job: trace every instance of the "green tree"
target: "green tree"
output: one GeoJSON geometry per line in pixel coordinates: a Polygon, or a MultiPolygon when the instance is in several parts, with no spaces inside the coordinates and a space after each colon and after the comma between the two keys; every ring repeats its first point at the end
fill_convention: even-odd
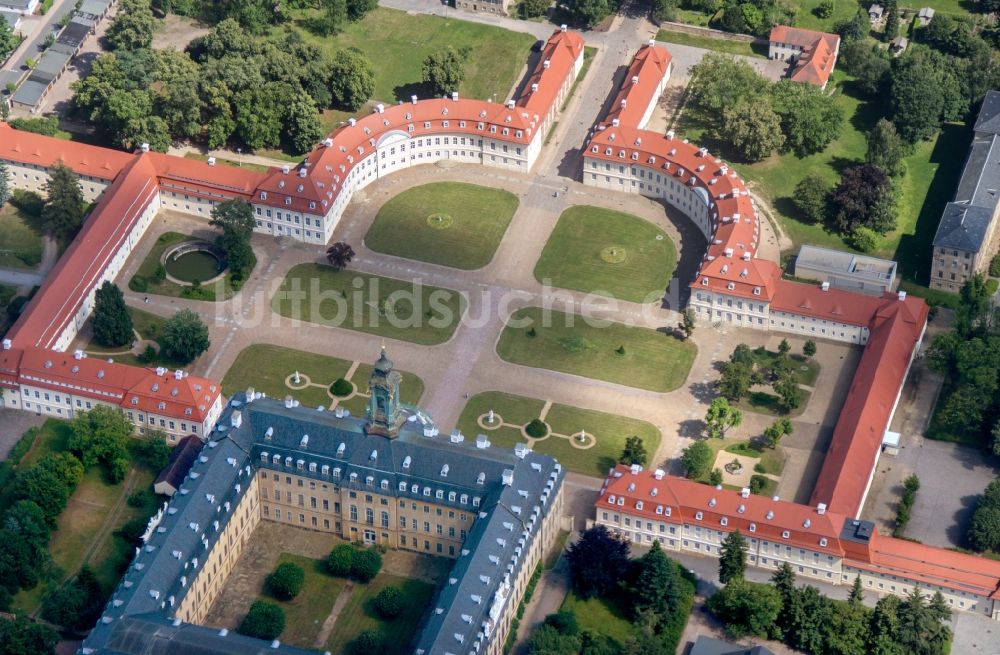
{"type": "Polygon", "coordinates": [[[5,163],[0,162],[0,206],[2,206],[8,202],[11,198],[10,179],[10,175],[5,163]]]}
{"type": "Polygon", "coordinates": [[[685,448],[682,452],[681,460],[684,467],[686,477],[693,479],[701,478],[708,474],[712,463],[712,449],[703,441],[695,441],[685,448]]]}
{"type": "Polygon", "coordinates": [[[210,345],[210,340],[207,326],[202,321],[199,316],[189,309],[182,309],[164,322],[159,341],[163,353],[170,359],[183,363],[189,363],[206,351],[210,345]]]}
{"type": "Polygon", "coordinates": [[[326,259],[335,271],[339,271],[344,270],[351,261],[355,255],[352,247],[345,242],[336,242],[327,249],[326,254],[326,259]]]}
{"type": "Polygon", "coordinates": [[[346,0],[320,0],[319,4],[322,12],[319,17],[314,20],[312,24],[312,30],[323,36],[330,36],[335,34],[342,30],[343,26],[347,21],[348,12],[346,0]]]}
{"type": "Polygon", "coordinates": [[[290,90],[282,84],[267,84],[262,86],[248,88],[235,93],[233,104],[235,115],[235,135],[253,150],[279,146],[283,125],[281,108],[290,96],[290,90]]]}
{"type": "Polygon", "coordinates": [[[156,21],[148,0],[121,0],[118,11],[108,28],[105,37],[112,50],[133,50],[150,47],[156,26],[156,21]]]}
{"type": "Polygon", "coordinates": [[[90,567],[84,564],[74,579],[50,593],[44,598],[42,606],[42,616],[47,620],[71,630],[85,631],[92,627],[103,609],[104,597],[99,582],[90,567]]]}
{"type": "Polygon", "coordinates": [[[708,482],[711,486],[715,486],[717,487],[721,485],[723,480],[723,474],[721,468],[713,468],[709,475],[708,482]]]}
{"type": "Polygon", "coordinates": [[[330,574],[339,577],[347,577],[350,575],[354,554],[356,548],[350,544],[339,544],[333,548],[326,561],[326,568],[330,574]]]}
{"type": "Polygon", "coordinates": [[[197,63],[193,61],[187,53],[169,49],[154,51],[153,84],[150,89],[154,113],[166,123],[170,134],[180,137],[191,138],[200,134],[202,127],[203,100],[200,94],[199,83],[200,72],[197,63]]]}
{"type": "Polygon", "coordinates": [[[740,157],[751,163],[761,161],[783,147],[786,139],[781,130],[781,119],[768,104],[756,102],[745,102],[723,108],[719,131],[714,135],[716,139],[729,142],[740,157]]]}
{"type": "Polygon", "coordinates": [[[867,651],[873,655],[903,655],[903,651],[899,643],[899,612],[900,600],[897,596],[888,595],[880,598],[869,618],[868,635],[866,642],[867,651]]]}
{"type": "Polygon", "coordinates": [[[896,227],[896,196],[890,179],[886,173],[873,164],[865,164],[849,168],[844,171],[840,182],[831,195],[831,202],[834,212],[834,224],[841,234],[849,234],[858,227],[866,227],[884,235],[896,227]]]}
{"type": "Polygon", "coordinates": [[[304,91],[299,91],[285,109],[285,131],[288,141],[295,153],[308,153],[324,136],[324,132],[315,103],[311,97],[304,91]]]}
{"type": "Polygon", "coordinates": [[[807,175],[796,185],[793,197],[793,203],[804,218],[813,223],[821,223],[825,221],[831,188],[827,181],[820,175],[812,173],[807,175]]]}
{"type": "Polygon", "coordinates": [[[787,618],[788,623],[785,630],[785,640],[791,647],[805,652],[816,653],[823,652],[824,644],[824,635],[823,628],[832,622],[833,607],[831,601],[820,594],[816,587],[807,586],[796,590],[790,595],[790,605],[787,609],[787,618]]]}
{"type": "Polygon", "coordinates": [[[204,131],[204,135],[209,149],[215,149],[224,147],[232,135],[236,127],[231,104],[233,94],[224,82],[203,83],[201,95],[203,102],[202,108],[204,131]]]}
{"type": "Polygon", "coordinates": [[[67,505],[71,491],[69,485],[50,470],[36,465],[19,472],[14,480],[13,493],[16,499],[30,500],[42,509],[46,523],[51,527],[55,527],[58,517],[67,505]]]}
{"type": "Polygon", "coordinates": [[[782,358],[787,357],[790,352],[791,348],[790,344],[787,340],[783,338],[779,344],[778,349],[778,353],[782,358]]]}
{"type": "Polygon", "coordinates": [[[834,9],[834,0],[822,0],[814,11],[816,16],[822,19],[828,19],[833,15],[834,9]]]}
{"type": "Polygon", "coordinates": [[[885,22],[883,32],[883,40],[890,41],[897,36],[899,26],[899,17],[897,4],[895,0],[887,0],[885,5],[884,18],[885,22]]]}
{"type": "Polygon", "coordinates": [[[773,88],[772,93],[774,110],[781,120],[781,129],[785,137],[785,149],[803,157],[823,151],[829,144],[840,136],[844,120],[843,113],[831,97],[818,87],[811,84],[803,84],[782,78],[773,88]]]}
{"type": "Polygon", "coordinates": [[[879,234],[874,230],[865,226],[857,226],[850,232],[848,240],[852,247],[862,252],[868,253],[874,251],[878,246],[880,239],[879,234]]]}
{"type": "Polygon", "coordinates": [[[382,559],[378,551],[372,548],[365,549],[356,549],[353,554],[351,569],[351,575],[357,580],[364,583],[371,581],[377,574],[381,568],[382,564],[382,559]]]}
{"type": "Polygon", "coordinates": [[[817,352],[817,347],[815,341],[810,339],[805,342],[803,346],[803,352],[804,356],[812,358],[817,352]]]}
{"type": "Polygon", "coordinates": [[[44,185],[47,195],[41,217],[46,228],[60,239],[69,239],[76,233],[82,222],[86,206],[78,176],[65,164],[60,162],[52,167],[48,181],[44,185]]]}
{"type": "Polygon", "coordinates": [[[16,49],[20,42],[20,39],[14,33],[7,21],[3,21],[0,25],[0,61],[5,61],[10,54],[16,49]]]}
{"type": "Polygon", "coordinates": [[[689,307],[682,312],[680,328],[683,334],[685,339],[689,339],[694,332],[696,327],[696,323],[694,311],[689,307]]]}
{"type": "Polygon", "coordinates": [[[126,150],[133,150],[146,143],[153,151],[164,152],[169,148],[171,142],[169,127],[162,118],[154,114],[152,97],[148,91],[119,89],[112,92],[105,102],[103,113],[105,123],[103,128],[117,145],[126,150]]]}
{"type": "Polygon", "coordinates": [[[518,5],[518,16],[523,19],[529,19],[544,16],[547,12],[551,4],[550,0],[523,0],[518,5]]]}
{"type": "Polygon", "coordinates": [[[770,637],[782,607],[781,596],[775,588],[769,585],[750,583],[737,578],[710,597],[706,604],[709,610],[725,623],[729,633],[735,638],[752,635],[764,638],[770,637]]]}
{"type": "Polygon", "coordinates": [[[347,0],[346,4],[346,8],[348,19],[352,21],[359,21],[378,6],[377,0],[347,0]]]}
{"type": "Polygon", "coordinates": [[[280,606],[269,601],[257,600],[252,605],[237,630],[240,633],[248,636],[266,640],[276,639],[285,628],[285,617],[284,612],[280,606]]]}
{"type": "Polygon", "coordinates": [[[736,579],[744,579],[747,562],[747,555],[748,545],[740,530],[728,533],[720,548],[719,567],[719,579],[723,584],[727,584],[736,579]]]}
{"type": "Polygon", "coordinates": [[[875,165],[891,176],[897,177],[903,174],[906,169],[904,158],[906,154],[906,145],[897,133],[895,126],[891,122],[882,117],[867,135],[867,143],[866,162],[875,165]]]}
{"type": "Polygon", "coordinates": [[[688,86],[688,91],[690,107],[703,118],[712,121],[718,118],[726,107],[742,103],[755,103],[762,100],[770,84],[747,62],[717,53],[708,53],[691,69],[691,81],[688,86]]]}
{"type": "Polygon", "coordinates": [[[853,17],[839,22],[834,27],[834,31],[838,33],[845,43],[863,40],[869,33],[870,18],[866,10],[859,6],[853,17]]]}
{"type": "Polygon", "coordinates": [[[357,111],[371,98],[375,90],[375,76],[373,67],[369,59],[359,50],[355,48],[349,48],[338,51],[331,62],[329,82],[333,105],[338,108],[349,111],[357,111]]]}
{"type": "Polygon", "coordinates": [[[608,0],[568,0],[564,4],[572,23],[587,28],[591,27],[608,17],[612,12],[613,8],[608,0]]]}
{"type": "Polygon", "coordinates": [[[549,625],[542,625],[531,633],[526,644],[526,652],[530,655],[575,655],[580,652],[582,644],[579,636],[562,634],[555,628],[549,625]]]}
{"type": "Polygon", "coordinates": [[[792,434],[793,428],[791,421],[787,418],[780,418],[773,422],[764,432],[764,436],[768,446],[774,449],[778,444],[783,436],[792,434]]]}
{"type": "Polygon", "coordinates": [[[790,411],[796,409],[801,405],[803,398],[803,393],[796,380],[792,372],[786,371],[780,375],[778,379],[773,383],[772,387],[774,391],[778,396],[781,405],[785,411],[790,411]]]}
{"type": "Polygon", "coordinates": [[[903,651],[920,655],[943,655],[950,649],[951,630],[943,623],[949,619],[951,614],[947,607],[937,603],[933,606],[929,604],[919,587],[915,587],[904,598],[900,604],[898,613],[899,623],[898,639],[903,651]]]}
{"type": "Polygon", "coordinates": [[[59,640],[59,635],[53,628],[42,623],[37,623],[29,618],[22,616],[14,618],[0,617],[0,652],[4,655],[54,655],[55,647],[59,640]]]}
{"type": "Polygon", "coordinates": [[[931,137],[937,131],[945,106],[945,98],[942,85],[943,77],[926,58],[911,54],[897,60],[892,69],[889,96],[890,109],[889,113],[900,137],[910,143],[931,137]]]}
{"type": "Polygon", "coordinates": [[[742,422],[743,415],[740,410],[730,405],[728,401],[725,397],[718,397],[713,400],[705,415],[706,431],[709,437],[714,438],[724,438],[726,433],[730,428],[739,426],[742,422]]]}
{"type": "Polygon", "coordinates": [[[85,468],[89,469],[98,464],[104,465],[113,483],[120,482],[122,478],[117,477],[119,465],[114,464],[118,461],[128,462],[128,440],[134,430],[134,425],[122,411],[115,407],[100,405],[79,415],[71,423],[72,433],[68,445],[70,450],[78,454],[85,468]]]}
{"type": "Polygon", "coordinates": [[[253,262],[253,254],[249,243],[256,223],[251,205],[241,198],[219,202],[212,210],[210,225],[221,230],[221,234],[216,240],[216,245],[222,250],[233,277],[237,279],[245,279],[253,262]]]}
{"type": "Polygon", "coordinates": [[[269,592],[277,599],[286,601],[294,599],[300,592],[305,580],[305,573],[302,567],[292,562],[283,562],[266,578],[266,586],[269,592]]]}
{"type": "Polygon", "coordinates": [[[376,596],[374,600],[374,607],[376,611],[382,618],[391,620],[399,616],[403,609],[403,597],[398,588],[390,586],[383,588],[376,596]]]}
{"type": "Polygon", "coordinates": [[[575,593],[582,598],[601,597],[606,596],[618,587],[620,580],[625,579],[630,566],[629,553],[629,544],[612,533],[604,525],[598,525],[580,533],[580,538],[568,548],[566,555],[570,570],[571,582],[575,593]]]}
{"type": "Polygon", "coordinates": [[[422,69],[423,73],[423,82],[430,87],[435,95],[450,93],[458,90],[465,76],[465,64],[467,57],[467,53],[448,46],[433,52],[425,58],[422,69]]]}
{"type": "Polygon", "coordinates": [[[134,451],[136,460],[144,465],[152,472],[157,473],[167,466],[172,449],[166,442],[166,435],[158,430],[149,430],[144,437],[137,440],[134,444],[134,451]]]}
{"type": "Polygon", "coordinates": [[[681,595],[679,584],[677,566],[665,555],[658,542],[654,542],[649,551],[634,562],[630,597],[632,601],[633,614],[638,615],[644,611],[649,611],[662,619],[667,618],[676,607],[681,595]]]}
{"type": "Polygon", "coordinates": [[[862,603],[864,597],[862,583],[859,573],[855,578],[849,596],[848,601],[853,604],[858,604],[862,603]]]}
{"type": "Polygon", "coordinates": [[[92,327],[95,340],[101,345],[107,347],[117,347],[132,343],[133,338],[133,328],[132,321],[121,290],[111,281],[106,281],[96,290],[92,322],[92,327]]]}
{"type": "Polygon", "coordinates": [[[842,45],[838,65],[842,65],[844,70],[854,76],[853,84],[865,97],[876,98],[887,84],[891,65],[889,56],[881,49],[867,40],[848,41],[842,45]]]}
{"type": "Polygon", "coordinates": [[[552,627],[561,634],[566,635],[575,635],[580,633],[579,625],[575,614],[570,610],[561,610],[559,612],[547,615],[544,620],[543,624],[552,627]]]}
{"type": "Polygon", "coordinates": [[[619,459],[620,464],[630,465],[637,464],[641,466],[645,466],[648,459],[648,454],[643,441],[639,436],[633,435],[626,438],[626,442],[622,453],[619,459]]]}

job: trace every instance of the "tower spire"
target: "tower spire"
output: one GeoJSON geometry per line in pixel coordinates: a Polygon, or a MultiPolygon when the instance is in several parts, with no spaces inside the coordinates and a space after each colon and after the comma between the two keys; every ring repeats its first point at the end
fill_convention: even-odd
{"type": "Polygon", "coordinates": [[[401,375],[395,371],[392,361],[388,358],[384,343],[378,359],[374,364],[370,380],[370,397],[366,413],[367,423],[365,427],[366,433],[393,438],[397,436],[404,419],[400,410],[399,399],[399,385],[401,381],[401,375]]]}

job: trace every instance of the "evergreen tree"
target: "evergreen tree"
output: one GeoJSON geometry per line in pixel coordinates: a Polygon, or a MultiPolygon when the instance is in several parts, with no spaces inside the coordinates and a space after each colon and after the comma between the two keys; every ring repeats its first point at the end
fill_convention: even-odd
{"type": "Polygon", "coordinates": [[[189,363],[207,350],[210,344],[208,329],[197,314],[188,309],[182,309],[170,318],[166,320],[163,326],[160,341],[163,353],[171,359],[181,363],[189,363]]]}
{"type": "Polygon", "coordinates": [[[642,439],[638,436],[634,435],[627,437],[623,451],[619,459],[619,463],[627,465],[637,464],[644,467],[647,462],[648,454],[642,439]]]}
{"type": "Polygon", "coordinates": [[[861,604],[863,600],[863,590],[860,575],[856,575],[848,599],[850,603],[857,604],[861,604]]]}
{"type": "Polygon", "coordinates": [[[95,340],[101,345],[107,347],[117,347],[132,343],[133,336],[133,324],[121,290],[113,282],[105,281],[100,288],[96,291],[92,322],[92,327],[95,340]]]}
{"type": "Polygon", "coordinates": [[[41,217],[47,229],[60,239],[68,239],[75,235],[81,224],[86,206],[78,176],[65,164],[58,162],[51,170],[49,179],[45,185],[47,196],[42,212],[41,217]]]}
{"type": "Polygon", "coordinates": [[[634,562],[633,567],[634,571],[632,588],[633,612],[637,614],[642,611],[650,611],[662,618],[667,617],[677,605],[680,595],[677,567],[665,554],[655,540],[650,550],[634,562]]]}
{"type": "Polygon", "coordinates": [[[242,199],[235,199],[219,203],[212,209],[210,225],[221,229],[222,233],[216,240],[216,244],[223,252],[233,278],[241,280],[245,279],[253,263],[253,256],[250,240],[256,223],[251,205],[242,199]]]}
{"type": "Polygon", "coordinates": [[[899,620],[898,616],[900,601],[896,596],[889,595],[879,599],[869,619],[868,636],[866,644],[867,650],[872,655],[902,655],[903,651],[900,646],[898,638],[899,630],[899,620]]]}
{"type": "MultiPolygon", "coordinates": [[[[5,163],[0,162],[0,206],[1,206],[7,203],[11,196],[10,185],[10,175],[5,163]]],[[[4,102],[1,99],[0,102],[4,102]]]]}
{"type": "Polygon", "coordinates": [[[738,529],[728,534],[720,547],[719,570],[719,579],[724,584],[728,584],[731,580],[744,578],[746,568],[748,544],[738,529]]]}
{"type": "Polygon", "coordinates": [[[629,544],[612,533],[602,524],[581,532],[579,540],[569,547],[566,555],[570,570],[572,585],[576,594],[582,598],[587,598],[606,595],[617,588],[620,580],[624,579],[630,565],[629,554],[629,544]]]}

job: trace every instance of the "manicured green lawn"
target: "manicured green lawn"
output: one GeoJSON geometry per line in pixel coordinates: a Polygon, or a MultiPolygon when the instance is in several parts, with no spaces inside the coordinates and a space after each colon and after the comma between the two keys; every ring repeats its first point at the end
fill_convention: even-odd
{"type": "MultiPolygon", "coordinates": [[[[154,278],[164,251],[177,243],[197,240],[192,236],[173,232],[166,232],[159,237],[129,283],[129,288],[135,292],[210,301],[222,301],[230,298],[238,291],[233,286],[231,277],[228,273],[220,282],[203,286],[197,290],[192,287],[176,284],[166,279],[157,283],[154,278]],[[137,283],[137,278],[144,278],[148,286],[144,291],[137,283]]],[[[256,265],[255,258],[250,270],[256,265]]]]}
{"type": "MultiPolygon", "coordinates": [[[[553,404],[544,418],[552,432],[564,435],[573,435],[582,431],[597,438],[593,447],[583,449],[575,447],[569,440],[553,435],[534,443],[533,450],[553,456],[567,469],[591,476],[603,477],[614,466],[624,447],[626,438],[633,435],[641,437],[650,456],[657,450],[661,439],[660,431],[653,425],[644,421],[565,405],[553,404]]],[[[517,443],[524,443],[525,439],[518,428],[503,425],[494,430],[485,430],[477,422],[478,417],[492,410],[501,417],[502,423],[521,426],[539,417],[544,405],[544,401],[500,392],[483,392],[469,399],[456,426],[468,437],[484,432],[495,447],[511,448],[517,443]]]]}
{"type": "Polygon", "coordinates": [[[327,650],[335,654],[350,652],[349,643],[365,630],[375,630],[381,635],[381,648],[378,655],[401,655],[410,651],[410,646],[422,618],[428,610],[435,588],[431,583],[380,573],[371,583],[356,585],[349,600],[342,610],[326,645],[327,650]],[[386,586],[395,586],[402,592],[402,614],[391,621],[383,620],[373,609],[375,596],[386,586]]]}
{"type": "Polygon", "coordinates": [[[313,648],[317,637],[337,598],[346,583],[344,579],[333,577],[326,573],[324,562],[282,552],[275,566],[288,562],[296,564],[302,568],[305,573],[304,583],[298,596],[290,601],[284,601],[268,596],[265,600],[278,604],[285,613],[285,628],[280,637],[282,642],[304,648],[313,648]]]}
{"type": "Polygon", "coordinates": [[[766,57],[766,52],[762,54],[754,49],[750,42],[732,40],[691,34],[664,29],[660,29],[656,35],[656,40],[664,43],[685,45],[735,55],[739,55],[751,57],[766,57]]]}
{"type": "Polygon", "coordinates": [[[418,283],[346,270],[338,272],[326,265],[302,264],[292,268],[287,274],[280,288],[272,298],[272,310],[284,317],[368,333],[425,345],[441,344],[451,338],[461,319],[466,303],[460,292],[418,283]]]}
{"type": "MultiPolygon", "coordinates": [[[[346,360],[265,344],[255,344],[241,351],[223,378],[222,385],[223,394],[228,397],[251,386],[271,397],[280,399],[291,394],[305,406],[314,407],[320,406],[329,407],[333,399],[326,391],[334,381],[347,375],[352,363],[346,360]],[[312,386],[297,390],[290,389],[285,383],[287,377],[296,371],[309,378],[313,384],[324,385],[320,387],[312,386]]],[[[400,370],[403,379],[400,389],[402,403],[416,405],[423,393],[424,385],[419,376],[400,370]]],[[[361,393],[367,393],[372,365],[359,365],[350,379],[361,393]]],[[[363,415],[367,398],[356,396],[340,403],[355,415],[363,415]]]]}
{"type": "MultiPolygon", "coordinates": [[[[434,16],[414,14],[387,8],[378,8],[359,22],[346,24],[343,32],[334,37],[319,37],[302,28],[300,20],[295,28],[307,42],[317,45],[327,54],[350,47],[358,48],[371,60],[375,73],[376,85],[373,100],[391,103],[397,100],[408,101],[414,93],[423,99],[433,94],[422,84],[422,63],[428,55],[450,45],[457,49],[469,48],[464,79],[458,90],[462,96],[486,99],[496,94],[498,102],[505,100],[523,67],[535,38],[527,34],[509,31],[493,26],[434,16]]],[[[297,12],[305,18],[318,13],[314,11],[297,12]]],[[[275,30],[275,36],[281,39],[281,30],[275,30]]]]}
{"type": "Polygon", "coordinates": [[[8,202],[0,208],[0,267],[33,270],[41,261],[43,253],[43,247],[42,236],[36,228],[32,226],[32,221],[25,213],[8,202]]]}
{"type": "Polygon", "coordinates": [[[565,599],[559,610],[564,611],[573,611],[582,632],[585,630],[612,638],[620,644],[624,644],[629,638],[635,635],[636,630],[621,608],[609,600],[602,598],[581,599],[571,591],[565,599]]]}
{"type": "Polygon", "coordinates": [[[541,283],[580,291],[596,293],[634,302],[654,302],[662,299],[676,264],[677,257],[674,245],[664,232],[650,222],[629,214],[590,206],[574,206],[564,211],[550,236],[534,269],[535,278],[541,283]]]}
{"type": "MultiPolygon", "coordinates": [[[[813,386],[819,375],[821,367],[816,361],[799,354],[789,354],[790,359],[795,363],[794,371],[797,382],[802,385],[813,386]]],[[[754,362],[760,367],[769,369],[775,366],[780,356],[778,352],[759,349],[751,350],[754,362]]]]}
{"type": "MultiPolygon", "coordinates": [[[[216,165],[224,165],[234,167],[240,167],[259,172],[266,172],[271,169],[267,166],[250,162],[243,162],[236,160],[232,160],[220,158],[216,158],[216,165]]],[[[204,162],[208,160],[210,156],[193,152],[189,152],[184,155],[185,158],[204,162]]]]}
{"type": "MultiPolygon", "coordinates": [[[[129,306],[128,310],[133,322],[133,327],[143,339],[157,342],[156,348],[159,348],[160,331],[166,319],[157,315],[129,306]]],[[[114,354],[113,358],[115,362],[136,366],[147,367],[163,366],[169,368],[185,368],[187,364],[173,360],[158,352],[152,360],[142,360],[139,356],[131,354],[114,354]]],[[[99,357],[103,354],[118,353],[129,349],[130,345],[108,348],[99,345],[92,340],[83,348],[92,356],[99,357]]]]}
{"type": "Polygon", "coordinates": [[[779,448],[772,449],[760,446],[756,442],[742,441],[730,444],[728,440],[715,440],[724,445],[723,450],[733,454],[759,458],[763,473],[778,475],[782,472],[785,461],[784,452],[779,448]]]}
{"type": "Polygon", "coordinates": [[[677,388],[686,380],[696,353],[696,346],[655,330],[612,323],[588,325],[582,317],[552,310],[548,312],[538,307],[529,307],[515,311],[510,319],[525,323],[525,327],[505,327],[498,342],[497,351],[501,358],[513,363],[564,372],[664,393],[677,388]],[[618,354],[618,348],[624,348],[624,354],[618,354]],[[535,330],[535,336],[530,336],[530,329],[535,330]]]}
{"type": "Polygon", "coordinates": [[[365,238],[365,244],[377,252],[468,270],[481,268],[490,262],[518,206],[518,198],[507,191],[458,182],[443,182],[424,185],[407,190],[388,201],[379,211],[365,238]]]}

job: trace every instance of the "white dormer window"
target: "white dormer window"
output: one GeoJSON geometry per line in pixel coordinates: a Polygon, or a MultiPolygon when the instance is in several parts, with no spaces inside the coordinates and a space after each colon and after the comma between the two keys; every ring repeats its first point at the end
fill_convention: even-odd
{"type": "Polygon", "coordinates": [[[701,511],[697,511],[695,515],[696,520],[702,520],[703,516],[703,514],[701,511]]]}
{"type": "Polygon", "coordinates": [[[609,496],[609,504],[615,504],[616,500],[616,496],[612,494],[612,495],[609,496]]]}
{"type": "Polygon", "coordinates": [[[756,524],[754,523],[750,523],[749,526],[749,531],[752,533],[756,532],[756,524]]]}
{"type": "Polygon", "coordinates": [[[761,293],[761,288],[759,287],[754,287],[753,292],[753,293],[755,296],[759,296],[761,293]]]}
{"type": "Polygon", "coordinates": [[[822,539],[821,537],[819,542],[821,547],[827,547],[828,543],[828,542],[827,538],[823,537],[822,539]]]}
{"type": "Polygon", "coordinates": [[[728,525],[728,518],[726,517],[722,517],[720,521],[720,525],[724,527],[728,525]]]}
{"type": "Polygon", "coordinates": [[[788,530],[784,530],[782,533],[782,537],[786,539],[790,538],[790,533],[788,530]]]}
{"type": "Polygon", "coordinates": [[[636,509],[638,510],[642,510],[643,508],[643,501],[637,501],[636,504],[636,509]]]}
{"type": "Polygon", "coordinates": [[[289,205],[291,204],[292,200],[290,197],[286,197],[285,200],[285,205],[289,205]]]}
{"type": "Polygon", "coordinates": [[[266,192],[262,191],[260,193],[260,199],[262,200],[266,200],[267,196],[266,192]]]}

